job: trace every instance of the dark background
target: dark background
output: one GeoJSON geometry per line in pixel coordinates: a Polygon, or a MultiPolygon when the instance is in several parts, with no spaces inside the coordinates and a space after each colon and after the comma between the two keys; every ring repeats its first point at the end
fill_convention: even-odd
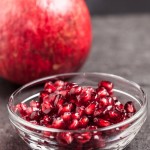
{"type": "Polygon", "coordinates": [[[87,3],[90,9],[90,11],[92,15],[95,14],[93,15],[104,14],[121,14],[138,13],[149,13],[150,11],[150,0],[86,0],[87,3]]]}

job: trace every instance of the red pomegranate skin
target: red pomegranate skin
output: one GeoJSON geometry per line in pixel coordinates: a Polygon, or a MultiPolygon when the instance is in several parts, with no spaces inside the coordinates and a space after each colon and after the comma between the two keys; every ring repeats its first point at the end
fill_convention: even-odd
{"type": "Polygon", "coordinates": [[[71,72],[75,71],[81,67],[88,55],[91,44],[92,39],[91,26],[91,22],[89,12],[84,0],[4,0],[0,2],[0,17],[1,21],[0,26],[0,76],[8,80],[18,84],[23,84],[35,79],[46,76],[54,74],[62,73],[71,72]]]}

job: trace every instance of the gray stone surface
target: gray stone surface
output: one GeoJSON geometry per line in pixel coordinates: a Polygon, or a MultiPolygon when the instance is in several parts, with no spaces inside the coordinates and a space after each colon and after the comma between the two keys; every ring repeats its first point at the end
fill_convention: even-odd
{"type": "MultiPolygon", "coordinates": [[[[127,16],[111,16],[93,17],[93,44],[91,53],[88,59],[85,64],[80,71],[85,72],[103,72],[116,74],[124,77],[130,80],[132,80],[140,84],[144,88],[147,93],[149,99],[150,93],[149,94],[150,88],[150,15],[136,15],[131,16],[125,15],[127,16]]],[[[6,107],[7,102],[10,95],[18,86],[11,83],[0,78],[0,150],[30,150],[26,145],[18,136],[14,131],[10,125],[8,119],[8,115],[6,107]]],[[[143,127],[136,137],[126,149],[127,150],[150,150],[150,121],[149,118],[143,127]]]]}

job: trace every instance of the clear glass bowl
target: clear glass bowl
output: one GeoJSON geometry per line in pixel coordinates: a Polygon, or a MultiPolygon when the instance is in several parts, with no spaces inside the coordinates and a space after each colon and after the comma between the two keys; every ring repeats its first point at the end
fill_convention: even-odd
{"type": "Polygon", "coordinates": [[[110,74],[98,73],[70,73],[66,74],[63,74],[52,76],[47,77],[34,81],[23,86],[14,92],[10,97],[8,105],[9,117],[12,124],[17,133],[32,149],[41,150],[91,150],[121,150],[125,148],[129,144],[139,131],[145,121],[147,117],[147,100],[144,92],[139,85],[135,83],[118,76],[110,74]],[[59,79],[67,81],[74,82],[80,85],[96,87],[98,82],[101,80],[107,80],[113,82],[115,86],[114,92],[116,96],[123,100],[122,103],[129,101],[133,101],[137,110],[136,114],[130,118],[120,123],[106,127],[95,130],[65,130],[49,128],[41,126],[31,124],[31,123],[24,120],[20,117],[14,112],[14,106],[20,102],[27,103],[33,99],[35,99],[38,97],[39,93],[43,88],[44,83],[48,81],[54,81],[59,79]],[[69,144],[65,143],[61,137],[66,134],[70,134],[73,141],[69,144]],[[91,136],[90,141],[85,138],[87,134],[91,136]]]}

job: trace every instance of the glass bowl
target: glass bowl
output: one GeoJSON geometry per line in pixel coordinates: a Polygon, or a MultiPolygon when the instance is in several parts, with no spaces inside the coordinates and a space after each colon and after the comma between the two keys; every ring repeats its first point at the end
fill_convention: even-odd
{"type": "Polygon", "coordinates": [[[39,79],[29,83],[23,86],[14,92],[10,97],[8,105],[9,117],[12,124],[17,133],[32,149],[41,150],[93,150],[121,150],[125,148],[134,138],[141,128],[145,121],[147,117],[147,100],[144,92],[139,85],[131,81],[129,81],[121,77],[115,75],[102,73],[69,73],[67,74],[63,74],[51,76],[39,79]],[[100,128],[96,130],[64,130],[60,129],[48,128],[43,126],[35,125],[22,119],[14,110],[15,105],[22,102],[25,103],[29,103],[32,99],[36,99],[38,97],[39,93],[43,88],[45,82],[50,81],[55,81],[60,79],[66,81],[74,82],[80,85],[96,87],[99,81],[103,80],[107,80],[113,82],[115,86],[114,91],[115,95],[122,99],[122,103],[124,104],[128,101],[133,101],[135,105],[137,111],[135,115],[128,119],[120,123],[106,127],[100,128]],[[71,138],[70,143],[66,143],[63,139],[64,136],[71,138]]]}

